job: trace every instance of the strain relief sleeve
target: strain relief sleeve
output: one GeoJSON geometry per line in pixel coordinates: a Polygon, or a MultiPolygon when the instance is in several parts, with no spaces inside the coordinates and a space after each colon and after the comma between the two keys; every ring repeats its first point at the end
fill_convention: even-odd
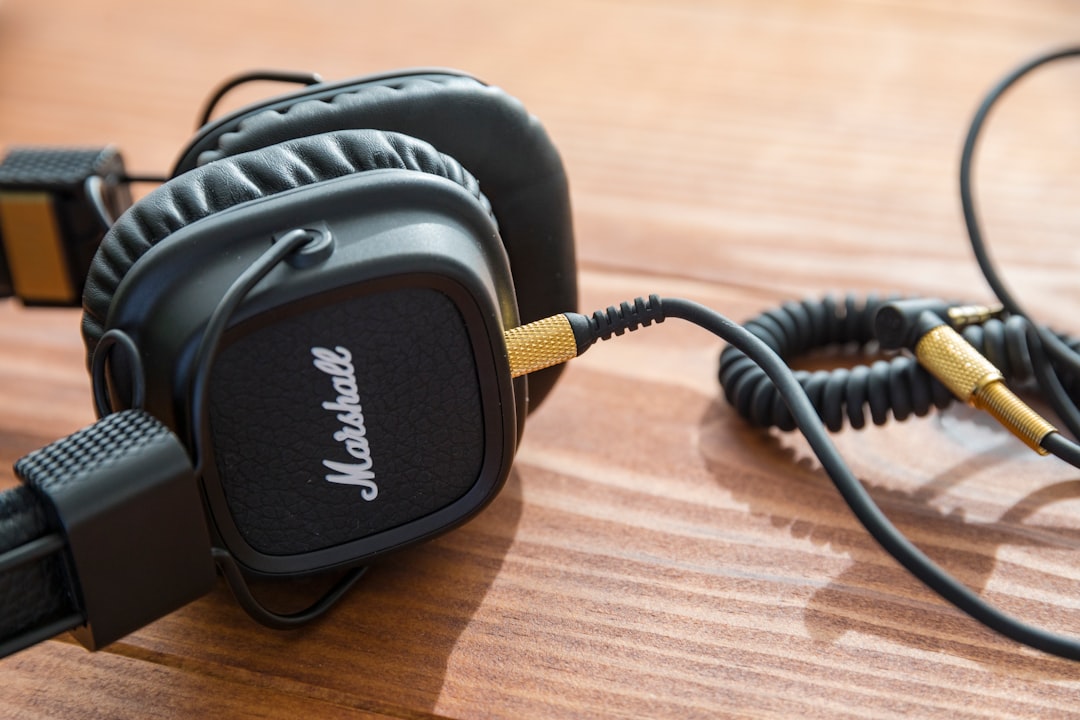
{"type": "Polygon", "coordinates": [[[599,310],[588,316],[572,313],[566,313],[577,343],[577,353],[581,354],[598,340],[607,340],[614,336],[656,323],[663,322],[665,316],[660,298],[654,294],[646,299],[639,297],[630,302],[623,302],[618,306],[610,306],[605,310],[599,310]]]}

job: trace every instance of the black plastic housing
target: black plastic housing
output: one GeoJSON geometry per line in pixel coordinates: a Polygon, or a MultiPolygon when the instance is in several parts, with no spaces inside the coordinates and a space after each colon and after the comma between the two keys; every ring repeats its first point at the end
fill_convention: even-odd
{"type": "Polygon", "coordinates": [[[912,349],[925,332],[937,325],[943,324],[948,316],[949,303],[941,300],[919,298],[893,301],[884,304],[877,311],[873,319],[875,336],[883,349],[892,350],[904,348],[912,349]],[[928,313],[936,318],[937,322],[929,327],[925,326],[930,320],[923,317],[928,313]]]}
{"type": "MultiPolygon", "coordinates": [[[[267,575],[295,575],[366,563],[383,554],[453,528],[477,512],[496,495],[508,474],[525,414],[525,384],[511,380],[503,353],[502,332],[518,322],[512,280],[503,247],[491,217],[458,185],[438,177],[400,170],[382,170],[347,176],[237,206],[180,229],[140,258],[119,286],[106,327],[126,331],[139,347],[146,374],[147,410],[203,449],[202,488],[215,539],[249,571],[267,575]],[[207,319],[231,283],[282,234],[296,228],[313,228],[332,237],[331,250],[312,263],[282,263],[254,288],[229,324],[211,371],[208,423],[189,417],[195,351],[207,319]],[[345,474],[356,484],[333,482],[327,476],[345,474]],[[349,416],[352,406],[364,419],[349,416]]],[[[126,380],[115,378],[113,398],[122,397],[126,380]]]]}
{"type": "Polygon", "coordinates": [[[64,534],[75,601],[86,622],[73,633],[88,649],[98,649],[202,596],[213,587],[216,577],[210,551],[210,539],[188,453],[174,434],[145,412],[130,410],[109,416],[16,462],[16,474],[47,501],[52,523],[64,534]]]}

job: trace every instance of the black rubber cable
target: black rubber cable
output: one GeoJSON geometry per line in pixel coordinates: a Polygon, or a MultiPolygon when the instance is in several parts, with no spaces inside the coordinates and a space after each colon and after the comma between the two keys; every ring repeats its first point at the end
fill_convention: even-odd
{"type": "MultiPolygon", "coordinates": [[[[858,430],[866,426],[868,420],[879,427],[892,418],[901,421],[913,415],[923,417],[933,408],[943,409],[956,400],[952,394],[911,356],[897,353],[875,362],[831,370],[795,371],[795,376],[828,429],[836,433],[846,424],[858,430]]],[[[856,350],[867,355],[879,352],[872,328],[875,315],[888,299],[872,297],[861,300],[850,294],[841,303],[830,297],[787,304],[746,321],[745,327],[788,363],[815,350],[856,350]]],[[[1058,412],[1075,406],[1070,388],[1080,387],[1080,382],[1059,368],[1056,373],[1043,349],[1042,337],[1023,316],[1011,316],[964,328],[963,337],[999,368],[1009,384],[1022,386],[1034,383],[1058,412]]],[[[786,432],[795,429],[794,419],[767,375],[739,349],[729,345],[721,353],[718,377],[726,398],[741,416],[757,427],[776,427],[786,432]]],[[[1054,335],[1066,348],[1080,347],[1080,339],[1054,335]]]]}
{"type": "MultiPolygon", "coordinates": [[[[299,227],[281,235],[247,268],[237,277],[224,293],[218,305],[208,319],[195,354],[195,372],[190,392],[190,400],[192,429],[190,443],[194,457],[195,475],[200,476],[207,459],[206,437],[209,420],[209,381],[213,362],[220,348],[221,341],[234,314],[256,285],[289,256],[313,240],[311,231],[299,227]]],[[[304,609],[291,613],[278,613],[264,606],[252,593],[238,563],[225,548],[213,548],[212,554],[240,605],[257,621],[276,629],[290,629],[304,625],[324,614],[367,573],[367,566],[352,568],[318,599],[304,609]]]]}
{"type": "MultiPolygon", "coordinates": [[[[861,303],[850,296],[840,306],[830,299],[819,302],[790,303],[752,319],[744,330],[704,309],[676,301],[663,301],[666,314],[704,325],[732,344],[722,352],[719,375],[726,397],[742,415],[756,425],[800,430],[856,516],[883,547],[929,587],[979,621],[1010,638],[1055,655],[1080,660],[1080,641],[1025,624],[997,609],[942,570],[912,544],[888,521],[840,458],[821,424],[838,431],[846,418],[855,429],[864,426],[867,409],[874,424],[885,424],[890,413],[898,420],[925,413],[931,404],[943,407],[953,401],[938,382],[906,355],[865,366],[812,373],[790,371],[782,360],[815,348],[857,343],[866,351],[874,350],[862,330],[881,304],[873,297],[861,303]]],[[[1080,56],[1080,46],[1046,53],[1019,66],[994,86],[979,105],[965,139],[959,169],[961,203],[972,249],[985,278],[1009,315],[964,330],[965,338],[997,367],[1011,384],[1034,384],[1075,438],[1080,436],[1080,412],[1077,399],[1080,382],[1080,342],[1032,322],[1002,280],[990,258],[976,215],[971,174],[976,144],[991,109],[1011,86],[1038,67],[1058,60],[1080,56]]],[[[1043,438],[1041,448],[1076,467],[1080,467],[1080,445],[1055,431],[1043,438]]]]}
{"type": "MultiPolygon", "coordinates": [[[[780,357],[750,329],[741,327],[708,308],[686,300],[662,299],[662,312],[669,318],[681,318],[705,328],[739,350],[767,376],[789,409],[795,426],[802,432],[827,473],[857,518],[886,551],[929,587],[954,605],[990,628],[1014,640],[1049,653],[1080,661],[1080,640],[1063,636],[1027,624],[994,607],[935,563],[907,539],[886,517],[840,456],[818,414],[795,375],[780,357]]],[[[1055,451],[1070,454],[1080,463],[1080,449],[1055,432],[1047,442],[1055,451]]]]}
{"type": "MultiPolygon", "coordinates": [[[[1008,384],[1022,385],[1033,382],[1072,436],[1080,439],[1080,341],[1033,322],[1004,283],[990,257],[975,209],[972,176],[976,145],[992,109],[1009,88],[1036,69],[1054,61],[1080,56],[1080,46],[1047,52],[1020,65],[992,87],[979,104],[966,136],[959,164],[959,193],[971,247],[985,278],[1009,316],[964,329],[965,338],[1003,372],[1008,384]]],[[[846,422],[858,430],[866,425],[867,414],[876,426],[886,423],[890,414],[897,420],[926,414],[932,405],[942,409],[953,402],[952,396],[910,357],[895,356],[886,361],[816,373],[796,372],[796,376],[830,431],[839,431],[846,422]]],[[[861,301],[850,295],[839,304],[831,298],[786,304],[763,313],[745,325],[787,361],[812,350],[856,343],[863,352],[874,353],[872,326],[874,315],[883,302],[874,296],[861,301]]],[[[743,417],[756,426],[794,430],[794,421],[766,376],[736,349],[728,347],[722,352],[719,379],[726,397],[743,417]]]]}
{"type": "MultiPolygon", "coordinates": [[[[591,320],[577,314],[567,314],[579,348],[584,352],[594,341],[669,318],[679,318],[704,328],[732,346],[767,379],[789,411],[794,427],[801,431],[826,472],[856,517],[884,549],[934,592],[989,628],[1009,638],[1045,652],[1069,659],[1080,660],[1080,638],[1067,637],[1027,624],[993,606],[930,559],[899,531],[884,514],[841,457],[803,385],[782,358],[752,326],[741,326],[705,306],[684,299],[664,299],[651,296],[647,302],[640,299],[593,314],[591,320]]],[[[1080,446],[1052,432],[1045,442],[1047,450],[1080,462],[1080,446]]],[[[853,336],[861,332],[860,315],[848,313],[832,327],[844,327],[843,336],[853,336]]],[[[773,317],[773,330],[788,323],[783,318],[773,317]]],[[[854,307],[845,300],[848,311],[854,307]]],[[[793,325],[785,335],[791,337],[793,325]]],[[[825,306],[835,308],[831,300],[825,306]]],[[[810,315],[814,308],[806,308],[810,315]]]]}
{"type": "MultiPolygon", "coordinates": [[[[999,81],[985,96],[975,113],[966,136],[959,165],[959,190],[964,219],[970,242],[977,262],[985,278],[1002,305],[1013,315],[1030,317],[1006,285],[990,257],[980,225],[975,205],[973,186],[973,169],[976,146],[990,112],[1004,94],[1020,80],[1038,68],[1056,61],[1080,56],[1080,47],[1069,47],[1039,55],[1018,66],[999,81]]],[[[1080,377],[1080,355],[1075,347],[1065,343],[1047,328],[1036,324],[1036,329],[1047,352],[1059,371],[1073,377],[1080,377]]],[[[1071,398],[1067,402],[1061,398],[1056,409],[1061,420],[1075,437],[1080,437],[1080,410],[1075,399],[1071,398]]]]}
{"type": "Polygon", "coordinates": [[[309,86],[323,82],[321,77],[318,73],[274,70],[256,70],[234,76],[228,79],[215,89],[205,104],[203,109],[200,113],[196,129],[202,128],[210,122],[213,112],[220,100],[232,90],[240,85],[256,81],[265,81],[300,84],[309,86]]]}

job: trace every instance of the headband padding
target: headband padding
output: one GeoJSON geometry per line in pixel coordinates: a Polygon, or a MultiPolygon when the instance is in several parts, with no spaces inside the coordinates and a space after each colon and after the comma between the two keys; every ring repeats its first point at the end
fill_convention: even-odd
{"type": "Polygon", "coordinates": [[[299,138],[271,147],[218,160],[174,178],[137,203],[115,223],[102,242],[89,271],[85,287],[82,330],[89,361],[103,333],[113,296],[125,274],[146,251],[178,230],[225,209],[282,192],[363,171],[382,169],[401,169],[436,175],[460,184],[490,212],[490,207],[480,191],[477,181],[452,158],[435,150],[427,143],[398,133],[369,130],[349,130],[299,138]]]}

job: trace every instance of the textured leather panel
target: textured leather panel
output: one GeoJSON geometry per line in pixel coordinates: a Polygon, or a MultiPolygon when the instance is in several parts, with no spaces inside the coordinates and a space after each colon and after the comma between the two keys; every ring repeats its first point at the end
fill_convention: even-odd
{"type": "MultiPolygon", "coordinates": [[[[509,94],[467,76],[424,74],[394,79],[392,83],[360,80],[328,97],[318,85],[274,104],[272,109],[255,110],[246,116],[229,118],[201,133],[195,144],[182,154],[176,170],[181,173],[200,163],[216,161],[223,157],[262,148],[308,134],[351,128],[381,128],[419,138],[454,158],[479,180],[484,194],[490,199],[512,269],[522,323],[577,309],[576,266],[568,187],[561,159],[540,122],[509,94]]],[[[530,407],[536,407],[553,386],[562,366],[529,376],[530,407]]]]}
{"type": "MultiPolygon", "coordinates": [[[[60,560],[54,555],[43,560],[0,575],[0,642],[37,626],[70,614],[75,611],[75,602],[66,589],[60,560]]],[[[25,486],[19,486],[0,494],[0,554],[46,534],[49,530],[44,506],[31,489],[25,486]]]]}
{"type": "Polygon", "coordinates": [[[462,319],[452,301],[435,290],[416,288],[389,291],[342,301],[273,322],[231,343],[216,360],[211,383],[211,425],[218,473],[234,522],[247,543],[264,554],[278,555],[315,551],[362,538],[427,515],[463,496],[477,480],[484,460],[484,426],[475,361],[462,319]],[[353,467],[358,485],[329,482],[327,475],[343,474],[327,468],[324,461],[353,467]],[[349,450],[345,441],[334,437],[345,428],[365,440],[349,450]],[[341,393],[354,396],[358,416],[341,420],[351,401],[340,406],[341,393]],[[316,364],[320,357],[348,357],[347,361],[316,364]]]}
{"type": "Polygon", "coordinates": [[[258,152],[242,154],[193,170],[160,186],[119,218],[102,242],[88,274],[84,295],[83,334],[89,361],[104,330],[111,300],[125,273],[150,247],[182,228],[215,213],[240,204],[357,172],[379,169],[401,169],[437,175],[463,186],[490,212],[490,207],[480,192],[478,182],[452,158],[442,154],[424,142],[403,135],[372,130],[350,130],[300,138],[258,152]]]}

